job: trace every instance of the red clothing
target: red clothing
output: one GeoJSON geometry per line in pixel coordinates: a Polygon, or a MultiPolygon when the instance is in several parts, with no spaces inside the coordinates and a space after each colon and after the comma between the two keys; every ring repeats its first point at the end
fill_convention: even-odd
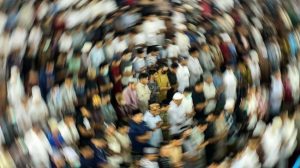
{"type": "Polygon", "coordinates": [[[232,59],[232,58],[228,45],[225,43],[221,43],[220,46],[219,46],[223,56],[224,62],[226,64],[230,63],[232,59]]]}
{"type": "Polygon", "coordinates": [[[120,68],[119,66],[111,66],[111,76],[113,80],[114,87],[113,88],[113,93],[116,93],[114,94],[121,92],[122,92],[122,85],[121,80],[115,81],[115,77],[116,78],[121,75],[120,68]]]}
{"type": "Polygon", "coordinates": [[[285,78],[287,79],[283,79],[282,83],[283,81],[284,93],[284,101],[287,102],[291,102],[293,101],[292,92],[291,85],[289,79],[285,78]]]}

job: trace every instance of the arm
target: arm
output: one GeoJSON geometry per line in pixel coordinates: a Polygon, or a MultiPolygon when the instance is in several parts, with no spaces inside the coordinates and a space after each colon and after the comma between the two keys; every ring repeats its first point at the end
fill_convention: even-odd
{"type": "Polygon", "coordinates": [[[150,131],[146,132],[144,135],[138,136],[136,137],[137,141],[143,143],[147,142],[151,137],[152,135],[150,131]]]}

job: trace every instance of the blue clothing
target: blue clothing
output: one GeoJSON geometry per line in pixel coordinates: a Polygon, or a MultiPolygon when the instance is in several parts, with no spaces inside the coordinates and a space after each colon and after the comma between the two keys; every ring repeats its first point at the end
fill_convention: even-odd
{"type": "Polygon", "coordinates": [[[64,143],[65,143],[63,138],[61,134],[59,133],[57,137],[56,138],[50,133],[52,132],[48,132],[46,135],[49,142],[49,143],[53,149],[58,149],[62,147],[64,143]]]}
{"type": "Polygon", "coordinates": [[[291,56],[294,57],[296,56],[298,49],[297,43],[295,38],[295,34],[292,32],[290,33],[289,33],[288,37],[288,41],[289,43],[291,56]]]}
{"type": "Polygon", "coordinates": [[[44,71],[41,71],[39,74],[39,85],[41,92],[42,96],[46,101],[46,97],[51,88],[55,81],[55,77],[54,73],[48,73],[44,71]]]}
{"type": "Polygon", "coordinates": [[[299,168],[300,166],[300,157],[299,155],[295,163],[292,168],[299,168]]]}
{"type": "Polygon", "coordinates": [[[150,128],[149,129],[144,121],[140,123],[139,124],[132,121],[131,120],[129,124],[130,126],[129,134],[128,134],[132,144],[132,151],[138,153],[142,154],[144,148],[149,146],[148,143],[142,143],[137,141],[137,137],[140,136],[144,135],[149,131],[151,131],[150,128]]]}

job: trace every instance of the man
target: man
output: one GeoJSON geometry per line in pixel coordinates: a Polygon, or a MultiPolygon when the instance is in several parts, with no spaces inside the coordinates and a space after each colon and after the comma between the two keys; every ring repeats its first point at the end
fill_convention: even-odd
{"type": "Polygon", "coordinates": [[[135,109],[139,108],[138,107],[138,101],[136,87],[136,81],[137,83],[136,79],[132,78],[130,79],[129,80],[128,86],[123,90],[123,95],[125,102],[126,105],[130,105],[131,106],[135,109]]]}
{"type": "Polygon", "coordinates": [[[120,70],[122,74],[121,82],[123,86],[127,86],[128,84],[128,80],[133,77],[133,65],[131,57],[132,57],[132,52],[128,51],[130,50],[125,50],[122,54],[121,58],[120,69],[120,70]]]}
{"type": "Polygon", "coordinates": [[[102,47],[102,43],[103,43],[102,41],[98,41],[95,45],[91,50],[88,57],[89,63],[90,66],[94,68],[98,68],[100,64],[104,62],[105,60],[105,55],[104,51],[102,47]]]}
{"type": "Polygon", "coordinates": [[[190,85],[192,85],[193,86],[200,78],[203,73],[203,71],[199,61],[199,53],[197,49],[198,48],[193,47],[189,49],[190,57],[188,59],[188,67],[190,74],[190,85]]]}
{"type": "Polygon", "coordinates": [[[158,69],[158,73],[157,78],[156,80],[158,85],[160,89],[159,96],[159,101],[164,101],[167,97],[167,93],[170,88],[170,85],[169,80],[167,75],[168,67],[164,64],[160,64],[158,69]]]}
{"type": "Polygon", "coordinates": [[[136,54],[137,54],[133,61],[132,60],[133,64],[134,70],[136,73],[140,73],[145,71],[147,67],[146,68],[146,64],[145,57],[144,48],[137,48],[136,50],[136,54]]]}
{"type": "Polygon", "coordinates": [[[182,101],[184,97],[184,95],[178,92],[174,94],[173,99],[170,103],[170,106],[168,110],[168,121],[170,125],[170,134],[172,135],[181,133],[186,129],[187,129],[187,107],[182,101]]]}
{"type": "Polygon", "coordinates": [[[139,82],[136,87],[136,91],[138,100],[138,106],[140,110],[144,113],[148,108],[148,102],[150,99],[151,92],[148,86],[148,82],[149,82],[148,78],[148,74],[144,73],[141,73],[139,76],[139,82]]]}
{"type": "Polygon", "coordinates": [[[113,83],[110,81],[109,72],[109,66],[108,62],[104,62],[100,65],[99,74],[97,78],[97,81],[101,95],[102,94],[109,92],[110,92],[113,87],[113,83]]]}
{"type": "Polygon", "coordinates": [[[168,90],[167,95],[167,102],[169,103],[172,99],[172,97],[177,90],[178,86],[177,78],[176,73],[177,73],[178,65],[177,63],[172,63],[172,64],[167,73],[169,82],[171,87],[172,88],[168,90]]]}
{"type": "Polygon", "coordinates": [[[160,116],[159,115],[160,111],[160,107],[159,103],[153,103],[151,104],[150,105],[150,110],[146,112],[144,116],[144,120],[149,128],[152,129],[152,136],[150,140],[149,139],[149,144],[154,147],[159,147],[159,146],[163,139],[162,134],[161,125],[162,127],[162,120],[160,116]]]}
{"type": "Polygon", "coordinates": [[[209,71],[211,72],[215,67],[215,65],[212,59],[213,56],[208,45],[208,44],[204,43],[206,44],[202,44],[201,48],[200,57],[199,59],[204,71],[209,71]]]}
{"type": "Polygon", "coordinates": [[[225,90],[224,89],[226,99],[236,99],[237,95],[237,79],[235,75],[231,66],[229,65],[226,70],[223,75],[223,82],[225,90]]]}
{"type": "Polygon", "coordinates": [[[148,56],[147,54],[146,61],[147,67],[151,67],[156,66],[154,65],[158,62],[157,61],[159,54],[159,48],[156,46],[150,46],[150,48],[149,46],[147,50],[148,56]]]}
{"type": "Polygon", "coordinates": [[[206,73],[205,75],[204,73],[204,81],[205,79],[203,86],[204,95],[207,102],[207,104],[204,111],[206,115],[214,111],[216,106],[216,99],[215,101],[216,93],[216,89],[214,85],[212,75],[210,73],[206,73]]]}
{"type": "Polygon", "coordinates": [[[271,87],[270,94],[270,115],[269,119],[272,120],[273,117],[277,116],[280,112],[280,110],[283,98],[284,92],[283,94],[284,90],[283,84],[281,78],[281,74],[279,70],[275,72],[272,77],[271,87]]]}
{"type": "Polygon", "coordinates": [[[179,65],[176,76],[177,76],[178,86],[178,90],[179,92],[183,92],[185,88],[190,86],[189,80],[190,76],[190,73],[187,65],[188,61],[187,63],[187,57],[181,57],[179,64],[179,65]]]}
{"type": "Polygon", "coordinates": [[[204,81],[200,80],[198,81],[197,81],[194,87],[194,89],[192,93],[192,98],[194,106],[195,112],[196,112],[195,117],[196,120],[198,121],[205,120],[205,115],[204,111],[205,107],[207,104],[204,93],[203,88],[203,82],[204,81]]]}
{"type": "Polygon", "coordinates": [[[75,113],[75,105],[77,102],[77,98],[76,94],[72,80],[72,75],[68,75],[65,80],[64,84],[62,85],[60,89],[62,98],[63,106],[62,106],[64,111],[66,111],[70,112],[75,113]]]}
{"type": "Polygon", "coordinates": [[[155,148],[145,148],[144,151],[144,155],[140,162],[140,164],[141,168],[159,168],[159,165],[157,161],[158,157],[158,150],[155,148]]]}
{"type": "Polygon", "coordinates": [[[132,113],[131,121],[129,123],[130,129],[129,127],[129,132],[128,134],[132,144],[132,158],[134,162],[135,162],[139,161],[142,157],[144,148],[148,146],[148,142],[151,138],[151,130],[146,124],[143,120],[143,113],[139,110],[134,110],[132,113]]]}

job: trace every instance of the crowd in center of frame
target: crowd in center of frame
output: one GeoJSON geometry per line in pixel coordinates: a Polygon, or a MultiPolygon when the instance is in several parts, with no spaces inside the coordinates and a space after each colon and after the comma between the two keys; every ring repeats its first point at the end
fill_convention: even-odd
{"type": "Polygon", "coordinates": [[[287,0],[183,0],[160,1],[130,0],[28,0],[24,1],[12,0],[2,0],[0,10],[0,61],[2,70],[0,75],[5,77],[7,85],[7,108],[0,120],[0,167],[11,167],[62,168],[75,167],[92,168],[96,167],[113,168],[139,167],[144,168],[226,168],[293,167],[291,160],[298,151],[300,120],[298,104],[300,95],[300,31],[299,27],[300,5],[297,1],[287,0]]]}

